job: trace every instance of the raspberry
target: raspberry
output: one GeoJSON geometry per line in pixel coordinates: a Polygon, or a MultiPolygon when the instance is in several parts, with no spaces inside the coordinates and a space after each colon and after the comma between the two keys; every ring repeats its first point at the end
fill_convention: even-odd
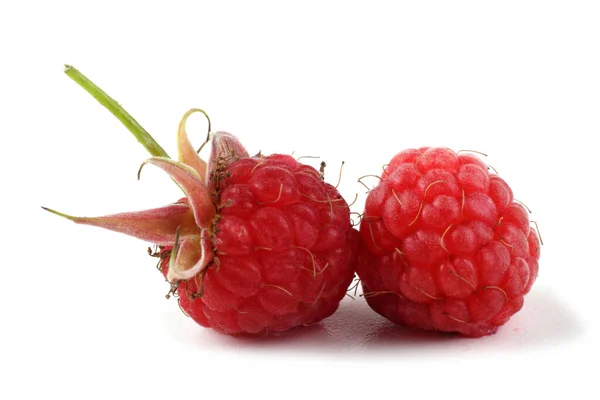
{"type": "Polygon", "coordinates": [[[164,170],[187,195],[176,203],[155,209],[91,218],[69,216],[46,208],[51,212],[78,223],[96,226],[127,234],[156,244],[160,250],[151,255],[160,257],[159,266],[171,287],[168,295],[178,295],[180,308],[199,324],[225,334],[240,336],[260,336],[285,332],[300,326],[315,323],[332,314],[345,294],[354,274],[359,235],[351,226],[349,207],[334,187],[324,182],[322,173],[286,155],[256,156],[250,157],[237,138],[225,132],[208,133],[212,151],[208,163],[201,159],[190,144],[185,128],[186,120],[192,113],[205,111],[194,108],[184,115],[178,130],[178,161],[172,160],[147,132],[112,99],[71,66],[65,71],[112,112],[121,118],[136,137],[154,156],[141,165],[152,164],[164,170]]]}
{"type": "MultiPolygon", "coordinates": [[[[215,257],[213,263],[204,273],[176,285],[181,309],[202,326],[210,327],[224,334],[251,336],[285,332],[298,326],[312,324],[332,314],[337,308],[354,274],[355,252],[359,239],[358,233],[350,228],[349,208],[334,187],[322,181],[318,171],[286,155],[242,158],[213,173],[217,186],[217,209],[211,241],[215,257]]],[[[167,276],[171,247],[164,247],[161,253],[165,255],[161,263],[162,272],[167,276]]]]}
{"type": "Polygon", "coordinates": [[[505,181],[489,172],[485,164],[474,155],[454,152],[446,148],[426,148],[404,150],[393,158],[386,169],[379,184],[369,193],[360,227],[360,233],[363,240],[357,267],[365,298],[372,309],[393,322],[417,329],[459,333],[463,335],[477,337],[492,334],[523,306],[524,297],[530,290],[537,276],[540,253],[540,242],[535,230],[531,228],[528,213],[522,205],[514,201],[512,191],[505,181]]]}

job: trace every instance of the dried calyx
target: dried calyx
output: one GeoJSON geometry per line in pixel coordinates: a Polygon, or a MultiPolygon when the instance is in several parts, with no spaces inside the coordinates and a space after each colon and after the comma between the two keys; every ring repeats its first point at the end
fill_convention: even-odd
{"type": "Polygon", "coordinates": [[[120,105],[72,66],[66,66],[65,73],[86,90],[123,123],[153,156],[142,163],[137,178],[146,164],[155,165],[167,173],[185,194],[184,198],[175,203],[162,207],[142,211],[128,212],[98,217],[75,217],[44,207],[43,209],[77,223],[95,226],[126,234],[159,245],[172,247],[167,278],[171,283],[189,279],[204,271],[213,259],[212,236],[212,223],[215,216],[217,196],[212,172],[225,168],[232,162],[240,158],[248,157],[248,153],[236,137],[226,132],[210,133],[210,121],[207,141],[212,145],[208,163],[201,158],[191,145],[186,130],[187,119],[194,113],[206,114],[202,109],[191,109],[182,117],[177,134],[178,160],[170,159],[165,151],[156,142],[120,105]]]}

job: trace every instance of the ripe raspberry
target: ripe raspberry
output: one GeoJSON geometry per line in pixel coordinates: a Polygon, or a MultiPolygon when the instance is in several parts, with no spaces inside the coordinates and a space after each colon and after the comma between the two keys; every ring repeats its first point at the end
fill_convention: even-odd
{"type": "MultiPolygon", "coordinates": [[[[317,322],[333,313],[337,308],[353,276],[358,233],[351,229],[347,204],[332,186],[322,181],[318,171],[286,155],[243,157],[213,172],[216,188],[215,203],[219,211],[214,217],[211,238],[212,249],[215,255],[213,262],[204,272],[191,279],[180,281],[176,286],[181,308],[200,325],[228,334],[263,335],[269,332],[284,332],[298,326],[317,322]]],[[[162,260],[163,273],[168,274],[168,257],[162,260]]],[[[164,248],[163,254],[169,255],[169,248],[164,248]]]]}
{"type": "Polygon", "coordinates": [[[360,229],[363,240],[357,267],[366,300],[375,311],[395,323],[424,330],[437,330],[477,337],[492,334],[523,306],[524,295],[528,293],[537,277],[540,248],[538,236],[530,226],[528,214],[522,205],[514,201],[512,190],[500,177],[490,174],[484,163],[472,154],[457,154],[448,148],[425,148],[402,151],[393,158],[384,173],[378,186],[369,193],[360,229]]]}
{"type": "MultiPolygon", "coordinates": [[[[324,182],[322,174],[286,155],[257,156],[251,157],[235,137],[225,132],[210,133],[212,149],[208,164],[203,161],[191,146],[184,126],[191,113],[204,111],[192,109],[182,119],[178,134],[179,161],[172,161],[145,131],[133,130],[154,156],[141,165],[152,164],[166,171],[187,196],[174,204],[156,209],[92,218],[73,217],[47,209],[72,221],[118,231],[157,244],[161,250],[152,255],[160,257],[159,266],[171,286],[170,294],[178,295],[181,309],[199,324],[226,334],[244,336],[260,336],[288,331],[296,327],[317,322],[333,313],[344,296],[354,274],[359,235],[351,226],[348,205],[334,187],[324,182]]],[[[116,103],[110,103],[109,107],[125,113],[116,103]]]]}

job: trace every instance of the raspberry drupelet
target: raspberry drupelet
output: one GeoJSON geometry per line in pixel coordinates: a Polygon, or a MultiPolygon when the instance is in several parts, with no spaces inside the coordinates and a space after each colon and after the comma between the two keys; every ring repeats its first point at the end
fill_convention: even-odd
{"type": "Polygon", "coordinates": [[[367,303],[377,312],[395,323],[423,330],[435,330],[477,337],[492,334],[523,306],[524,297],[530,290],[537,276],[540,253],[540,242],[537,233],[530,225],[528,211],[514,200],[512,190],[502,178],[489,172],[485,164],[473,154],[454,152],[448,148],[426,148],[404,150],[394,157],[386,168],[378,185],[368,195],[360,228],[363,244],[359,257],[357,268],[367,303]]]}

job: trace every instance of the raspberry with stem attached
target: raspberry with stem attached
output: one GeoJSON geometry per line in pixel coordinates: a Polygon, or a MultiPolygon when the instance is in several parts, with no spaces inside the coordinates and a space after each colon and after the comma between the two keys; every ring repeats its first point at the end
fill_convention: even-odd
{"type": "Polygon", "coordinates": [[[47,208],[51,212],[75,222],[104,228],[130,235],[155,244],[159,250],[148,253],[159,258],[159,268],[171,286],[167,297],[177,296],[181,309],[198,323],[222,333],[238,336],[261,336],[286,332],[298,327],[318,322],[335,311],[353,277],[359,238],[358,232],[352,229],[348,205],[334,187],[324,181],[322,172],[301,163],[290,156],[278,154],[250,156],[238,139],[228,132],[210,132],[206,143],[210,143],[211,151],[208,163],[201,159],[191,145],[185,128],[187,119],[194,113],[207,114],[201,109],[190,109],[182,119],[177,133],[178,160],[172,160],[145,130],[109,96],[74,68],[67,66],[66,73],[91,94],[126,126],[153,156],[142,164],[138,176],[145,165],[151,164],[165,171],[182,190],[186,196],[173,204],[154,209],[92,218],[70,216],[47,208]]]}

